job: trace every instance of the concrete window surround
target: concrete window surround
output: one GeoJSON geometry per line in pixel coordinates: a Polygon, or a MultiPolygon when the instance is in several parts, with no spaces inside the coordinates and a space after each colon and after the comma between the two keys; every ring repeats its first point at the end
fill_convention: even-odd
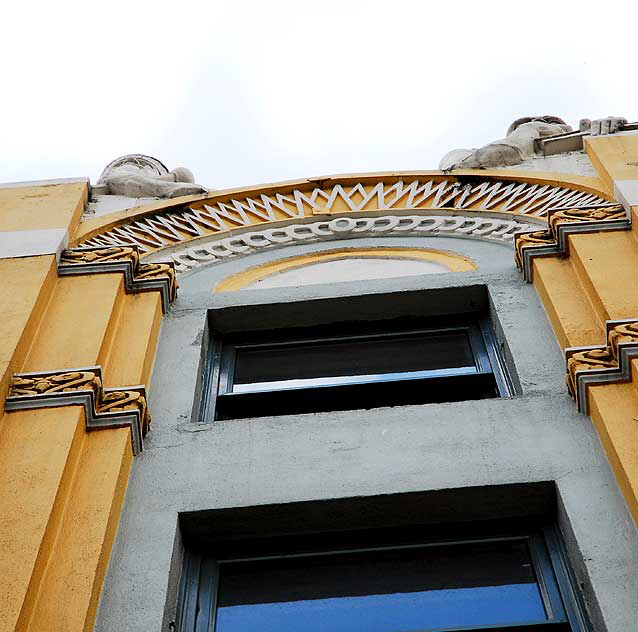
{"type": "MultiPolygon", "coordinates": [[[[183,549],[182,537],[191,538],[193,531],[185,526],[190,516],[218,515],[250,508],[308,503],[320,509],[320,501],[412,494],[465,494],[468,488],[478,490],[479,506],[498,508],[488,498],[508,497],[516,507],[527,506],[525,493],[502,494],[503,486],[549,485],[556,499],[550,502],[566,542],[570,560],[596,632],[626,632],[634,627],[638,600],[633,588],[638,562],[638,536],[590,421],[578,412],[565,390],[563,358],[534,288],[523,282],[514,267],[511,249],[501,245],[448,238],[422,238],[422,247],[451,249],[477,261],[480,270],[475,271],[336,284],[212,293],[218,280],[254,265],[281,257],[281,253],[267,252],[202,269],[183,280],[180,297],[164,319],[149,395],[154,421],[142,454],[135,461],[95,627],[97,632],[167,630],[174,614],[183,549]],[[204,424],[193,423],[194,402],[199,398],[198,384],[208,325],[227,331],[291,326],[300,321],[375,319],[419,309],[447,313],[455,296],[488,305],[509,366],[515,367],[516,397],[508,398],[235,420],[204,424]]],[[[308,253],[334,244],[292,247],[285,255],[308,253]]],[[[386,239],[383,245],[402,245],[401,240],[386,239]]],[[[266,525],[256,518],[251,528],[266,525]]]]}
{"type": "MultiPolygon", "coordinates": [[[[195,398],[194,419],[211,422],[213,418],[224,419],[241,417],[236,413],[217,415],[224,409],[227,413],[239,407],[246,410],[240,396],[225,407],[222,402],[229,390],[227,385],[229,368],[235,353],[226,351],[225,341],[234,336],[245,342],[245,334],[249,334],[253,342],[265,342],[275,329],[289,341],[288,332],[296,332],[291,338],[340,337],[364,334],[363,325],[372,326],[374,334],[399,334],[406,328],[429,327],[423,323],[432,318],[437,318],[437,327],[466,326],[475,362],[485,374],[466,377],[446,378],[455,382],[454,386],[439,381],[439,395],[447,388],[448,396],[434,401],[453,401],[473,398],[468,395],[464,397],[461,389],[466,388],[476,393],[479,388],[485,397],[507,396],[516,390],[512,385],[517,382],[513,364],[507,365],[505,358],[509,356],[504,336],[492,334],[494,315],[487,317],[491,310],[487,289],[485,285],[471,285],[466,287],[442,288],[418,291],[347,296],[331,300],[324,299],[311,301],[296,306],[293,322],[289,319],[289,306],[272,307],[266,316],[258,307],[248,305],[209,310],[209,341],[217,339],[213,352],[206,350],[202,359],[200,396],[195,398]],[[353,320],[353,314],[362,315],[353,320]],[[321,328],[321,335],[317,334],[317,328],[321,328]],[[221,351],[221,358],[215,358],[221,351]]],[[[384,379],[377,379],[375,387],[364,392],[360,388],[346,397],[337,390],[325,391],[319,401],[315,401],[316,411],[325,410],[324,404],[329,400],[333,410],[379,407],[384,404],[367,402],[367,398],[377,395],[390,384],[400,387],[400,381],[384,383],[384,379]],[[333,398],[341,397],[340,404],[333,398]]],[[[313,397],[312,393],[297,394],[296,405],[280,391],[281,410],[289,414],[314,407],[308,403],[313,397]]],[[[256,416],[274,416],[263,411],[274,403],[272,397],[262,394],[260,403],[248,404],[256,416]]],[[[400,393],[396,388],[385,397],[397,398],[395,405],[407,404],[410,394],[404,390],[400,393]]],[[[272,387],[272,394],[276,393],[279,387],[272,387]]],[[[265,382],[262,388],[269,389],[265,382]]]]}
{"type": "MultiPolygon", "coordinates": [[[[486,486],[384,495],[229,508],[181,513],[178,519],[183,545],[184,567],[198,568],[180,588],[181,612],[177,613],[178,626],[194,616],[194,597],[201,581],[199,567],[200,560],[207,558],[218,559],[287,555],[291,553],[393,546],[404,544],[413,545],[447,541],[501,537],[526,534],[542,535],[544,529],[549,528],[553,543],[557,506],[556,487],[550,480],[533,483],[486,486]]],[[[564,602],[572,608],[574,623],[579,631],[583,606],[567,575],[561,575],[561,591],[564,602]]],[[[554,545],[555,556],[562,559],[561,546],[554,545]]],[[[183,556],[181,550],[173,559],[177,565],[183,556]]]]}

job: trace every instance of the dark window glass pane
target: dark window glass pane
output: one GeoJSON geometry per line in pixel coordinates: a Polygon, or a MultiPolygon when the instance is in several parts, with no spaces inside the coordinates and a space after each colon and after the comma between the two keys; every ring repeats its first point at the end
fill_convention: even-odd
{"type": "Polygon", "coordinates": [[[547,620],[526,542],[506,542],[443,546],[284,559],[274,561],[222,563],[216,632],[351,632],[362,630],[369,632],[392,632],[547,620]]]}
{"type": "Polygon", "coordinates": [[[377,375],[429,370],[474,367],[475,363],[467,332],[460,330],[442,333],[424,332],[384,337],[373,337],[345,340],[306,342],[258,347],[237,347],[236,354],[234,384],[242,384],[350,376],[377,375]]]}

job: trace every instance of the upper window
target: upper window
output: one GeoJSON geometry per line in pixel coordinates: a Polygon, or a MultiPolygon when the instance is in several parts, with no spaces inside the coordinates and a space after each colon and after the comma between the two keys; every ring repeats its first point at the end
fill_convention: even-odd
{"type": "Polygon", "coordinates": [[[508,394],[508,388],[498,360],[488,319],[470,315],[461,318],[447,317],[443,319],[386,321],[370,325],[352,323],[321,328],[252,333],[213,339],[209,362],[209,408],[207,416],[218,419],[325,411],[488,398],[508,394]]]}
{"type": "Polygon", "coordinates": [[[552,529],[513,533],[496,537],[454,539],[383,546],[377,544],[348,546],[345,541],[333,540],[333,549],[318,549],[315,536],[302,542],[293,539],[288,551],[271,554],[265,546],[259,550],[249,547],[250,554],[219,554],[190,555],[182,581],[182,600],[180,608],[180,632],[405,632],[467,630],[503,632],[561,631],[583,632],[585,627],[574,598],[558,542],[552,529]]]}

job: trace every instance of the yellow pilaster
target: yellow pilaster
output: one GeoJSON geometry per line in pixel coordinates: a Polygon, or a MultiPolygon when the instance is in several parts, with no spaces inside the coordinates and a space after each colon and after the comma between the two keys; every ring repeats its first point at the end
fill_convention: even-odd
{"type": "Polygon", "coordinates": [[[68,492],[58,532],[48,551],[47,564],[33,599],[33,605],[25,612],[15,630],[46,630],[52,632],[65,632],[71,630],[91,631],[125,492],[133,456],[128,429],[108,429],[102,431],[85,434],[75,476],[68,492]]]}
{"type": "Polygon", "coordinates": [[[73,368],[99,364],[106,354],[112,341],[124,296],[123,278],[121,274],[99,274],[83,276],[59,278],[52,299],[46,309],[21,370],[27,372],[63,368],[73,368]]]}
{"type": "Polygon", "coordinates": [[[589,392],[590,414],[622,492],[635,521],[638,525],[638,400],[635,389],[631,383],[591,386],[589,392]]]}
{"type": "Polygon", "coordinates": [[[569,235],[571,260],[578,271],[580,279],[590,299],[602,321],[638,317],[638,245],[628,230],[607,233],[603,232],[591,234],[569,235]]]}
{"type": "MultiPolygon", "coordinates": [[[[615,193],[633,218],[632,230],[584,233],[573,232],[568,235],[568,257],[537,258],[533,260],[534,283],[543,302],[560,344],[564,347],[606,344],[605,320],[638,319],[638,205],[627,207],[627,198],[620,195],[621,190],[633,194],[633,188],[638,181],[638,135],[622,134],[587,138],[585,142],[587,152],[607,188],[615,193]]],[[[636,379],[638,363],[634,359],[631,372],[632,382],[589,386],[587,394],[590,414],[631,513],[638,525],[638,383],[636,379]]]]}
{"type": "MultiPolygon", "coordinates": [[[[36,630],[74,632],[91,631],[133,458],[129,429],[118,428],[87,432],[84,408],[77,406],[6,412],[0,418],[0,610],[0,632],[36,630]]],[[[0,276],[4,282],[0,310],[0,396],[4,399],[11,375],[16,372],[64,370],[102,364],[105,386],[118,387],[148,383],[162,315],[160,293],[126,294],[122,272],[58,277],[55,253],[33,256],[26,255],[0,261],[0,276]]],[[[0,232],[13,238],[13,231],[55,231],[73,237],[88,195],[87,183],[77,183],[0,189],[0,232]]]]}
{"type": "Polygon", "coordinates": [[[114,387],[125,385],[148,384],[152,368],[156,343],[158,338],[162,315],[161,297],[157,291],[135,294],[129,294],[125,296],[116,327],[116,332],[108,354],[102,362],[105,386],[114,387]]]}
{"type": "Polygon", "coordinates": [[[570,259],[548,258],[539,258],[534,260],[534,284],[540,296],[561,347],[567,347],[581,345],[590,345],[599,343],[604,326],[604,322],[590,300],[570,259]]]}
{"type": "Polygon", "coordinates": [[[27,616],[40,589],[40,582],[49,561],[50,551],[58,536],[66,502],[75,475],[85,432],[84,411],[78,407],[59,409],[47,409],[6,413],[0,421],[0,546],[0,571],[2,578],[0,590],[0,605],[3,613],[0,619],[0,632],[11,632],[15,630],[20,617],[27,616]]]}

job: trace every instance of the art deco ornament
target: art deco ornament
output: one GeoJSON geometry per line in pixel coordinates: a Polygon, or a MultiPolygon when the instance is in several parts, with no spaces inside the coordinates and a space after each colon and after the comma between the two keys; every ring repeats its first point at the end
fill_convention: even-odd
{"type": "Polygon", "coordinates": [[[137,246],[114,246],[103,248],[80,248],[63,250],[58,267],[58,273],[62,276],[120,272],[124,273],[126,292],[157,291],[161,292],[163,312],[166,312],[171,302],[175,301],[178,285],[175,275],[174,263],[170,262],[141,263],[137,246]]]}
{"type": "Polygon", "coordinates": [[[569,243],[567,238],[569,234],[578,233],[592,233],[604,231],[629,230],[631,225],[622,206],[618,205],[612,205],[604,207],[580,208],[561,209],[548,213],[548,230],[518,233],[515,237],[515,261],[527,282],[532,282],[532,260],[537,257],[562,256],[568,254],[569,243]]]}
{"type": "Polygon", "coordinates": [[[570,394],[576,401],[580,412],[588,413],[589,409],[587,397],[587,390],[589,386],[631,381],[631,361],[638,356],[638,322],[635,318],[615,321],[606,321],[607,340],[605,345],[597,346],[573,347],[565,349],[566,359],[566,380],[570,394]]]}
{"type": "Polygon", "coordinates": [[[87,430],[126,427],[130,428],[133,453],[138,454],[143,448],[143,438],[149,430],[151,419],[147,404],[145,388],[140,385],[121,388],[104,388],[100,366],[93,366],[63,371],[54,371],[14,374],[5,403],[6,410],[10,411],[74,405],[84,406],[87,430]]]}

